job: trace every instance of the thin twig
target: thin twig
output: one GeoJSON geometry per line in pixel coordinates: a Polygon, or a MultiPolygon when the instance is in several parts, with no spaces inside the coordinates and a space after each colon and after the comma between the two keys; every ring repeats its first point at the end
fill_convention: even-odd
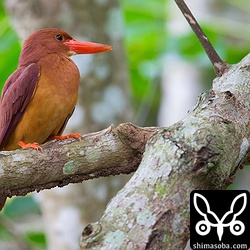
{"type": "Polygon", "coordinates": [[[176,3],[186,19],[189,24],[197,37],[209,58],[214,68],[215,72],[217,76],[222,76],[224,72],[228,69],[228,65],[227,62],[223,61],[215,50],[211,43],[196,20],[192,13],[188,7],[185,3],[184,0],[175,0],[176,3]]]}

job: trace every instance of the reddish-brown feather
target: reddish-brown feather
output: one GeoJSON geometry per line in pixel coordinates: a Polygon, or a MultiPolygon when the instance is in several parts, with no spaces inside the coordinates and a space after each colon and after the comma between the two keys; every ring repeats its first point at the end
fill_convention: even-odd
{"type": "Polygon", "coordinates": [[[33,63],[26,67],[18,68],[7,80],[3,90],[2,95],[0,109],[0,149],[3,149],[6,145],[8,141],[10,135],[20,120],[25,110],[33,95],[37,85],[39,77],[39,67],[34,63],[33,63]]]}

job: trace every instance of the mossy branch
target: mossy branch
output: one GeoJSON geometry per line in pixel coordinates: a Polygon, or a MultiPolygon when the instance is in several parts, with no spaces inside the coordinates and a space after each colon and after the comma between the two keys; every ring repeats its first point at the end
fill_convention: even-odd
{"type": "Polygon", "coordinates": [[[149,139],[140,166],[125,187],[112,199],[102,217],[98,222],[89,224],[83,231],[81,239],[81,249],[184,249],[189,239],[189,196],[192,190],[207,189],[224,189],[233,181],[235,173],[243,163],[248,161],[250,136],[250,103],[249,99],[250,93],[250,53],[239,64],[231,66],[223,76],[214,80],[212,90],[200,96],[195,107],[189,113],[187,117],[168,128],[159,128],[149,139]]]}

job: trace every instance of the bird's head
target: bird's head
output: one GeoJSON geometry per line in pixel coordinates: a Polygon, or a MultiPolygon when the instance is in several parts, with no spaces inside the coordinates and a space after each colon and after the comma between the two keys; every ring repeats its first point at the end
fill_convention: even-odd
{"type": "Polygon", "coordinates": [[[79,41],[71,37],[69,34],[62,30],[54,28],[49,28],[45,29],[39,30],[33,33],[25,40],[19,61],[19,66],[26,65],[29,63],[36,62],[45,55],[54,53],[61,54],[68,56],[79,54],[87,54],[98,53],[108,51],[112,49],[112,46],[96,43],[91,42],[79,41]]]}

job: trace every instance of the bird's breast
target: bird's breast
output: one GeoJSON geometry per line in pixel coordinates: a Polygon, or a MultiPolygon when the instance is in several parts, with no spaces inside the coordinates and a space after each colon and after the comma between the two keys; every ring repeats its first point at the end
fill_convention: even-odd
{"type": "Polygon", "coordinates": [[[74,63],[74,62],[67,58],[53,58],[39,62],[40,72],[40,77],[35,92],[14,132],[12,133],[9,144],[6,148],[10,147],[10,149],[14,148],[17,142],[21,140],[25,142],[34,142],[43,143],[52,135],[57,135],[62,129],[74,110],[78,97],[78,89],[80,77],[78,69],[74,63]]]}
{"type": "Polygon", "coordinates": [[[34,96],[34,101],[39,102],[43,105],[47,107],[51,107],[59,112],[65,110],[70,113],[76,104],[78,96],[78,90],[80,77],[78,69],[72,60],[68,58],[60,57],[53,57],[45,61],[48,63],[41,62],[41,72],[40,79],[38,83],[37,89],[34,96]]]}

